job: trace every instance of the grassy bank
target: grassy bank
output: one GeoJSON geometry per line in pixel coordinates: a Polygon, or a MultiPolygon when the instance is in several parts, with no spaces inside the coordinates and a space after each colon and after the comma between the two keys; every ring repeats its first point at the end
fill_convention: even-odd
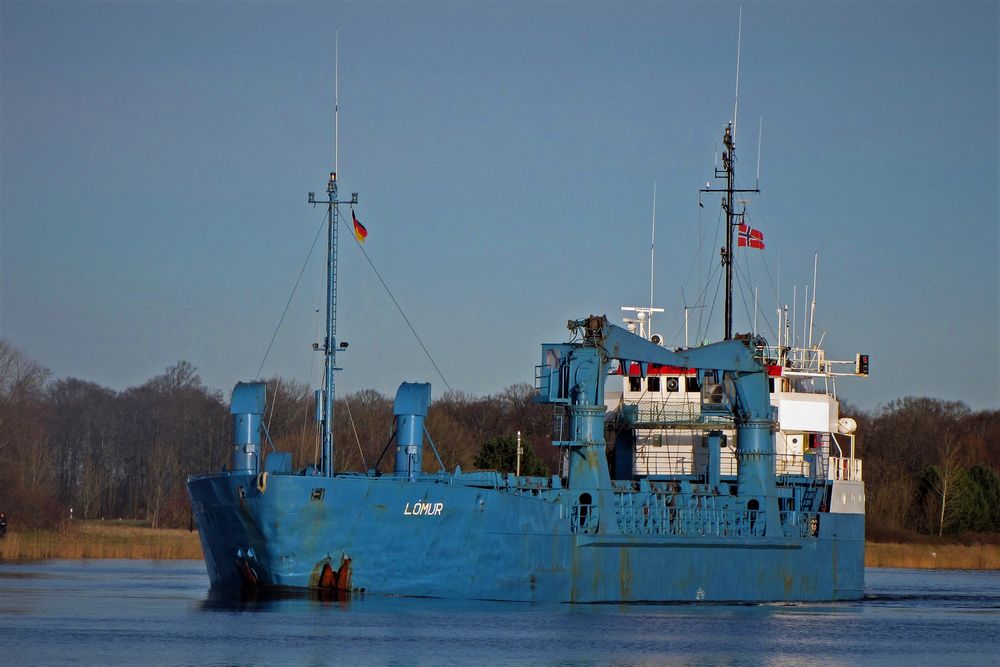
{"type": "Polygon", "coordinates": [[[1000,569],[1000,546],[992,544],[907,544],[866,542],[866,566],[888,568],[936,569],[1000,569]]]}
{"type": "MultiPolygon", "coordinates": [[[[92,522],[70,523],[58,530],[12,532],[0,541],[0,560],[116,558],[125,559],[201,559],[202,555],[197,533],[179,529],[154,529],[122,522],[92,522]]],[[[866,546],[866,563],[867,567],[934,569],[1000,569],[1000,544],[928,544],[868,542],[866,546]]]]}
{"type": "Polygon", "coordinates": [[[179,529],[156,529],[116,522],[88,522],[68,523],[58,530],[9,532],[0,542],[0,560],[67,559],[109,558],[120,559],[201,559],[202,555],[197,533],[179,529]]]}

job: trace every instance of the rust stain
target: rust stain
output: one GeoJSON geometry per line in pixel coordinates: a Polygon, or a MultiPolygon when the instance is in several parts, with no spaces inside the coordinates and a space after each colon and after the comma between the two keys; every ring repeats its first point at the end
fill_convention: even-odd
{"type": "Polygon", "coordinates": [[[352,566],[350,557],[344,556],[341,561],[340,567],[336,569],[332,568],[329,557],[320,562],[313,570],[311,581],[312,586],[326,591],[347,592],[352,592],[352,566]]]}
{"type": "Polygon", "coordinates": [[[316,588],[320,587],[320,583],[325,566],[328,566],[328,559],[325,559],[318,562],[310,574],[309,583],[309,587],[316,588]]]}
{"type": "Polygon", "coordinates": [[[351,557],[344,557],[341,566],[338,571],[337,575],[336,586],[338,591],[349,592],[352,590],[352,574],[351,557]]]}
{"type": "Polygon", "coordinates": [[[317,587],[325,589],[329,589],[333,587],[336,580],[334,572],[330,566],[329,562],[325,562],[323,565],[317,581],[317,587]]]}
{"type": "Polygon", "coordinates": [[[625,601],[631,599],[632,571],[629,549],[623,547],[620,552],[619,565],[619,576],[620,600],[625,601]]]}

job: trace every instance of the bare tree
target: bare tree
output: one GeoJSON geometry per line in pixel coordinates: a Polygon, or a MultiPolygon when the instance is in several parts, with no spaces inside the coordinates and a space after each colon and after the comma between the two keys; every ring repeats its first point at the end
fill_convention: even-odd
{"type": "Polygon", "coordinates": [[[934,487],[941,499],[940,515],[938,525],[938,536],[942,536],[946,515],[957,478],[962,470],[963,458],[959,440],[954,434],[948,433],[939,443],[937,448],[938,462],[937,469],[938,473],[934,487]]]}
{"type": "Polygon", "coordinates": [[[54,460],[45,428],[45,419],[48,408],[44,393],[44,387],[50,372],[3,339],[0,339],[0,462],[0,504],[8,514],[16,510],[22,525],[54,519],[56,514],[52,481],[54,460]]]}

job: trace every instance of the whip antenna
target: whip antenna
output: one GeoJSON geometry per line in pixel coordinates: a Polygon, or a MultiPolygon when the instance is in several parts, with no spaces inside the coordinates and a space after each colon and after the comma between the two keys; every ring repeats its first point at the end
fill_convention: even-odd
{"type": "Polygon", "coordinates": [[[740,61],[741,45],[742,19],[742,6],[740,6],[739,11],[738,39],[737,50],[736,83],[736,87],[732,127],[733,144],[736,140],[737,120],[739,88],[740,61]]]}
{"type": "Polygon", "coordinates": [[[654,181],[653,194],[652,222],[651,225],[652,229],[651,236],[651,257],[650,280],[650,310],[648,324],[650,334],[652,334],[652,326],[651,322],[653,309],[654,289],[654,271],[655,249],[655,229],[656,207],[656,181],[654,181]]]}
{"type": "Polygon", "coordinates": [[[335,173],[339,173],[339,29],[335,31],[335,169],[335,173]]]}
{"type": "Polygon", "coordinates": [[[755,188],[759,188],[760,166],[761,151],[762,137],[762,114],[759,118],[758,152],[757,161],[756,181],[755,188]]]}

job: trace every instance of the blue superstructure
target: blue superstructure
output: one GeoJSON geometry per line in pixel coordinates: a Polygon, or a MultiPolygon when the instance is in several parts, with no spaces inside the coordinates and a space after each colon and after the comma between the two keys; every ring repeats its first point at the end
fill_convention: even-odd
{"type": "MultiPolygon", "coordinates": [[[[402,383],[395,397],[395,463],[393,471],[334,472],[332,434],[335,352],[347,346],[335,338],[337,221],[337,180],[333,173],[327,185],[329,230],[325,388],[317,393],[317,418],[323,425],[322,466],[293,471],[289,453],[273,451],[260,461],[265,392],[263,383],[238,383],[232,396],[233,454],[228,471],[189,477],[188,488],[212,587],[290,587],[343,592],[478,599],[571,602],[844,600],[862,597],[864,558],[864,503],[859,461],[850,456],[832,457],[827,427],[801,427],[815,445],[791,467],[775,449],[788,428],[777,419],[804,420],[802,406],[783,408],[771,369],[786,364],[787,348],[775,359],[763,339],[740,335],[697,348],[671,350],[595,316],[568,321],[572,342],[542,345],[542,359],[535,372],[537,402],[553,405],[560,426],[551,443],[562,451],[563,467],[553,477],[522,477],[490,471],[448,471],[425,472],[422,458],[425,439],[433,446],[424,424],[431,402],[430,384],[402,383]],[[614,376],[649,377],[670,367],[700,389],[681,421],[641,405],[624,405],[609,414],[604,385],[614,376]],[[668,475],[637,466],[638,434],[680,425],[696,431],[702,464],[668,475]],[[609,418],[616,420],[615,467],[610,467],[604,431],[609,418]],[[723,464],[734,439],[733,468],[723,464]]],[[[827,410],[832,399],[824,394],[815,403],[827,410]]]]}

